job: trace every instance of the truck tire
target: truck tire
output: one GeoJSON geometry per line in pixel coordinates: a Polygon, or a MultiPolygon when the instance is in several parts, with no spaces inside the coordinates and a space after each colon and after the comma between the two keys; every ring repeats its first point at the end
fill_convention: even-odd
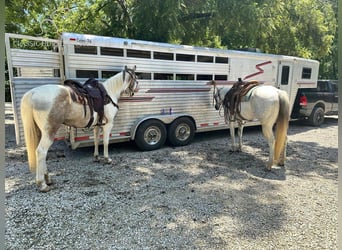
{"type": "Polygon", "coordinates": [[[318,126],[322,125],[324,121],[324,117],[325,113],[323,108],[321,107],[315,107],[310,115],[308,119],[309,124],[314,126],[318,126]]]}
{"type": "Polygon", "coordinates": [[[195,126],[193,122],[190,118],[186,117],[181,117],[172,122],[168,129],[168,139],[171,145],[176,146],[181,146],[188,145],[192,140],[194,136],[195,132],[195,126]]]}
{"type": "Polygon", "coordinates": [[[166,140],[167,132],[165,126],[161,121],[157,120],[147,120],[140,125],[137,130],[135,138],[135,142],[139,149],[143,150],[144,151],[148,151],[155,150],[161,148],[164,144],[166,140]]]}

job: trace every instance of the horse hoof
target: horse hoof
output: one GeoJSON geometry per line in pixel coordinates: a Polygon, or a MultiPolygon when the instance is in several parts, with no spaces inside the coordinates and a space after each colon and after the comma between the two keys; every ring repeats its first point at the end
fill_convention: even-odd
{"type": "Polygon", "coordinates": [[[282,166],[281,167],[285,166],[285,162],[284,161],[280,161],[278,164],[278,166],[282,166]]]}
{"type": "Polygon", "coordinates": [[[111,164],[112,163],[112,159],[110,158],[104,158],[104,164],[111,164]]]}
{"type": "Polygon", "coordinates": [[[44,178],[47,185],[52,185],[53,183],[53,182],[47,173],[46,175],[45,173],[44,178]]]}
{"type": "Polygon", "coordinates": [[[241,152],[242,151],[241,148],[235,147],[233,147],[228,151],[233,152],[241,152]]]}
{"type": "Polygon", "coordinates": [[[98,156],[94,156],[93,161],[94,162],[99,162],[100,160],[98,156]]]}
{"type": "Polygon", "coordinates": [[[40,187],[39,191],[45,193],[51,190],[51,189],[47,184],[43,183],[40,185],[40,187]]]}

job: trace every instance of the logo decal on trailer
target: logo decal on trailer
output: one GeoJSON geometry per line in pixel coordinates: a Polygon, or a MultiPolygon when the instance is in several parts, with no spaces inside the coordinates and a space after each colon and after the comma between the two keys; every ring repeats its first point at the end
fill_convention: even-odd
{"type": "Polygon", "coordinates": [[[264,62],[256,65],[255,67],[258,71],[258,72],[251,74],[243,78],[245,79],[242,80],[245,80],[258,75],[261,74],[265,73],[264,72],[264,71],[261,67],[266,65],[272,63],[272,61],[266,61],[268,62],[264,62]]]}

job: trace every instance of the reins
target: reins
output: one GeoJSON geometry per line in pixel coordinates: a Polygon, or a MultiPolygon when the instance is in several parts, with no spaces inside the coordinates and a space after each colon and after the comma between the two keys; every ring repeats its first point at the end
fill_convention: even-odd
{"type": "Polygon", "coordinates": [[[239,79],[225,95],[223,100],[221,100],[220,91],[216,86],[215,81],[212,81],[214,88],[213,102],[216,101],[216,104],[219,105],[219,114],[222,118],[221,110],[224,110],[225,123],[236,121],[242,121],[246,119],[241,115],[241,106],[242,98],[251,90],[258,86],[260,82],[254,81],[248,82],[244,82],[239,79]],[[218,102],[217,97],[219,100],[218,102]]]}

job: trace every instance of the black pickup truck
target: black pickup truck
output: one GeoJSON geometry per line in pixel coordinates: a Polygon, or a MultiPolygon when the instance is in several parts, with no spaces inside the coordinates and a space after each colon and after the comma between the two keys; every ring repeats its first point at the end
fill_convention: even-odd
{"type": "Polygon", "coordinates": [[[316,126],[320,126],[324,121],[324,115],[338,115],[338,82],[334,80],[319,80],[316,88],[307,88],[299,89],[296,98],[291,116],[291,118],[296,119],[303,119],[311,125],[316,126]]]}

